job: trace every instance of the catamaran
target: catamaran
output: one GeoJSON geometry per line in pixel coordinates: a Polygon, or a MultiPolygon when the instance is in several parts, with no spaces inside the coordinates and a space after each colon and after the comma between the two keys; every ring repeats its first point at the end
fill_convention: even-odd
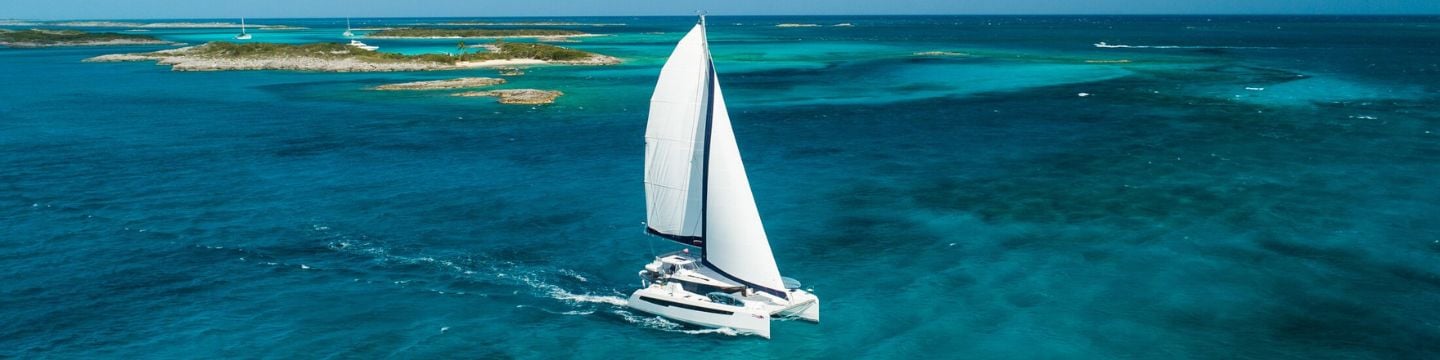
{"type": "Polygon", "coordinates": [[[252,35],[247,33],[245,29],[245,21],[243,17],[241,19],[241,33],[233,37],[238,40],[248,40],[252,38],[252,35]]]}
{"type": "Polygon", "coordinates": [[[639,273],[643,287],[629,296],[629,308],[699,326],[732,329],[737,333],[758,335],[770,339],[770,325],[773,318],[794,318],[819,322],[819,298],[797,281],[781,276],[766,236],[746,174],[707,43],[704,15],[681,40],[663,67],[652,97],[646,133],[645,183],[647,212],[647,233],[699,249],[699,257],[688,248],[658,256],[639,273]]]}

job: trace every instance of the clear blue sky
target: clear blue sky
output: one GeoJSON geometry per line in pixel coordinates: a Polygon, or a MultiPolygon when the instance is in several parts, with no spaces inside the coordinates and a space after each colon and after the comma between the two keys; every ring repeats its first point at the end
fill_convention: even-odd
{"type": "Polygon", "coordinates": [[[783,15],[804,14],[827,15],[876,14],[1440,14],[1440,0],[802,0],[609,0],[544,1],[540,0],[347,0],[65,0],[0,0],[0,19],[101,19],[279,17],[323,17],[558,16],[688,15],[697,9],[706,9],[713,15],[783,15]]]}

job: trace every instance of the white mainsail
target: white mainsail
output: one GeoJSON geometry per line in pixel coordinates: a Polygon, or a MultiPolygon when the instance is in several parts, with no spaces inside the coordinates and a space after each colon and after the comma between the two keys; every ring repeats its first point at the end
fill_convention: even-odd
{"type": "Polygon", "coordinates": [[[707,112],[709,58],[704,43],[704,28],[698,24],[680,42],[663,68],[652,99],[646,133],[645,182],[648,231],[692,245],[701,245],[703,213],[703,192],[705,119],[707,112]]]}
{"type": "Polygon", "coordinates": [[[649,232],[684,243],[702,247],[704,263],[729,278],[781,297],[786,297],[782,280],[755,204],[708,49],[702,20],[680,42],[663,68],[652,99],[646,135],[647,150],[645,178],[649,232]]]}

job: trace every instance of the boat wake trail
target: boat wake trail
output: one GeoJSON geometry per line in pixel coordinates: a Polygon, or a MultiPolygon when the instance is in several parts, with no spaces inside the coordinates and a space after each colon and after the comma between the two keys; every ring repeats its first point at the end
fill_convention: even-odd
{"type": "MultiPolygon", "coordinates": [[[[488,296],[496,290],[513,294],[529,294],[537,298],[554,300],[565,306],[558,309],[541,304],[516,304],[515,309],[535,310],[550,314],[568,316],[616,316],[629,323],[645,328],[685,334],[717,334],[734,336],[738,333],[730,328],[708,329],[693,329],[660,317],[629,312],[626,295],[616,289],[599,286],[590,281],[592,277],[572,269],[532,265],[471,255],[447,256],[431,256],[423,254],[407,254],[364,236],[352,236],[333,230],[328,226],[315,225],[314,229],[327,248],[338,253],[354,256],[374,266],[384,279],[362,280],[374,283],[387,283],[403,288],[423,288],[428,291],[454,295],[488,296]],[[395,271],[419,266],[419,271],[395,271]],[[477,283],[490,291],[475,291],[477,283]]],[[[332,268],[354,267],[336,263],[332,268]]]]}
{"type": "Polygon", "coordinates": [[[522,309],[527,308],[532,308],[544,312],[557,315],[574,315],[578,316],[589,315],[593,314],[597,311],[593,310],[578,310],[560,311],[556,311],[537,306],[525,305],[517,305],[514,307],[522,309]]]}
{"type": "MultiPolygon", "coordinates": [[[[524,273],[517,275],[502,272],[494,275],[500,278],[509,278],[517,280],[536,290],[541,292],[551,298],[577,304],[588,303],[606,304],[621,307],[629,305],[627,299],[618,295],[575,294],[557,285],[546,282],[534,273],[524,273]]],[[[574,274],[572,270],[562,269],[558,272],[564,274],[574,274]]]]}
{"type": "MultiPolygon", "coordinates": [[[[519,287],[538,297],[554,299],[576,307],[576,312],[593,312],[596,304],[618,307],[626,307],[628,302],[621,293],[613,289],[595,288],[584,274],[571,269],[526,265],[511,261],[497,260],[476,256],[461,256],[443,257],[401,254],[381,244],[337,233],[328,227],[316,225],[314,230],[325,233],[326,246],[333,251],[360,256],[383,267],[404,266],[418,266],[434,268],[450,279],[435,279],[431,278],[405,279],[390,282],[403,286],[424,284],[449,288],[466,287],[467,283],[508,287],[519,287]],[[568,289],[557,284],[566,283],[589,289],[568,289]]],[[[464,291],[452,290],[462,295],[464,291]]]]}
{"type": "Polygon", "coordinates": [[[1139,49],[1280,49],[1277,47],[1258,47],[1236,46],[1187,46],[1165,45],[1135,45],[1113,44],[1109,44],[1105,42],[1099,42],[1092,45],[1098,48],[1116,48],[1139,49]]]}

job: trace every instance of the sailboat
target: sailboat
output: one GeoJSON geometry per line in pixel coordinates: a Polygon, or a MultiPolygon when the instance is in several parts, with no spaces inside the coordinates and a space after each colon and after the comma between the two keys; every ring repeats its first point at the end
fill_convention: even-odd
{"type": "Polygon", "coordinates": [[[769,338],[772,318],[794,318],[819,322],[819,298],[796,281],[781,275],[766,236],[746,174],[707,43],[704,15],[681,40],[663,67],[652,98],[646,132],[645,185],[647,211],[647,233],[699,249],[699,257],[688,248],[658,256],[640,272],[642,287],[628,298],[629,308],[702,327],[729,328],[740,334],[751,334],[769,338]]]}
{"type": "Polygon", "coordinates": [[[346,20],[347,26],[346,31],[342,32],[342,36],[347,37],[353,37],[354,35],[351,28],[350,19],[348,16],[346,20]]]}
{"type": "Polygon", "coordinates": [[[247,33],[245,29],[245,21],[243,17],[241,19],[241,33],[233,37],[238,40],[248,40],[252,38],[252,35],[247,33]]]}

